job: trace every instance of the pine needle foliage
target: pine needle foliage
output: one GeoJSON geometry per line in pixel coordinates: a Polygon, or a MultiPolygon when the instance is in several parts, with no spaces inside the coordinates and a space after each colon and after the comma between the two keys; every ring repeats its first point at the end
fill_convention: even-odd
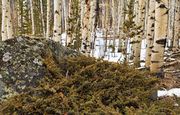
{"type": "MultiPolygon", "coordinates": [[[[140,114],[144,115],[150,113],[161,113],[165,112],[172,113],[176,113],[179,111],[178,107],[174,109],[173,105],[175,101],[174,99],[169,99],[169,105],[166,100],[160,100],[152,101],[149,97],[158,87],[159,80],[151,75],[147,72],[141,72],[130,67],[126,65],[122,65],[101,60],[96,60],[93,58],[83,56],[73,57],[67,57],[65,58],[57,64],[54,64],[53,59],[50,54],[47,61],[43,63],[48,67],[51,72],[55,72],[57,74],[52,74],[52,78],[48,76],[41,80],[39,86],[35,88],[29,88],[29,91],[16,96],[9,99],[0,103],[0,113],[5,114],[23,114],[36,115],[51,114],[55,115],[64,114],[70,114],[74,115],[79,114],[98,114],[104,115],[108,114],[113,115],[125,114],[140,115],[140,114]],[[55,71],[51,67],[56,68],[55,71]]],[[[176,98],[176,102],[179,103],[179,102],[176,98]]]]}

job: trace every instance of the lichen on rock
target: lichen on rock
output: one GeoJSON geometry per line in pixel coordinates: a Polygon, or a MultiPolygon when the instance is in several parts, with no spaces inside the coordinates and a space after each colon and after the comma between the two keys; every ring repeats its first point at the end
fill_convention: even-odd
{"type": "Polygon", "coordinates": [[[5,84],[5,86],[11,88],[14,92],[18,92],[19,93],[23,91],[26,91],[26,87],[35,87],[38,85],[38,81],[42,79],[45,76],[51,76],[51,74],[43,62],[46,55],[47,55],[50,51],[53,57],[53,60],[56,60],[57,62],[63,57],[67,55],[72,54],[71,52],[75,52],[66,48],[65,48],[58,43],[56,43],[50,40],[40,39],[35,39],[21,36],[13,39],[7,40],[1,43],[0,44],[0,87],[1,87],[0,91],[0,95],[1,95],[4,89],[1,85],[5,84]]]}

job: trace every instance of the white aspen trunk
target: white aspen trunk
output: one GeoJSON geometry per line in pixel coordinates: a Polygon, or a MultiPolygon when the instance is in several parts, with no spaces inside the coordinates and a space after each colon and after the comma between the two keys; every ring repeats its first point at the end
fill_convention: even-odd
{"type": "Polygon", "coordinates": [[[124,0],[120,0],[118,6],[118,16],[119,14],[118,21],[118,27],[117,31],[118,29],[119,39],[119,45],[118,48],[119,46],[119,51],[122,50],[123,42],[123,26],[125,19],[125,4],[124,0]]]}
{"type": "MultiPolygon", "coordinates": [[[[102,15],[101,17],[102,21],[101,19],[102,27],[103,31],[105,28],[105,1],[102,1],[102,6],[101,4],[102,8],[101,6],[102,10],[102,15]]],[[[104,31],[103,34],[105,33],[104,31]]]]}
{"type": "Polygon", "coordinates": [[[167,14],[168,10],[168,0],[164,0],[158,1],[156,0],[155,11],[155,31],[153,47],[152,52],[151,60],[150,71],[152,72],[156,72],[156,73],[161,71],[163,64],[164,60],[164,51],[166,42],[167,34],[168,12],[167,14]]]}
{"type": "Polygon", "coordinates": [[[82,42],[81,49],[82,53],[83,53],[87,56],[91,55],[90,54],[90,40],[89,33],[90,27],[89,26],[90,12],[90,0],[85,0],[84,5],[85,6],[84,13],[83,21],[82,28],[82,42]]]}
{"type": "MultiPolygon", "coordinates": [[[[168,40],[172,41],[170,42],[172,43],[174,35],[174,24],[175,20],[174,22],[175,16],[175,4],[176,0],[169,0],[169,8],[168,15],[169,13],[168,18],[168,40]]],[[[170,45],[172,45],[171,43],[170,45]]],[[[168,45],[169,47],[169,44],[168,45]]]]}
{"type": "MultiPolygon", "coordinates": [[[[109,24],[110,23],[109,19],[109,15],[110,11],[109,13],[110,8],[109,4],[110,2],[111,1],[107,0],[105,2],[105,37],[106,35],[105,40],[105,49],[104,49],[106,53],[107,51],[108,46],[107,42],[108,32],[110,27],[109,24]]],[[[104,54],[105,54],[105,53],[104,52],[104,54]]]]}
{"type": "MultiPolygon", "coordinates": [[[[117,11],[116,7],[115,3],[116,5],[115,0],[112,0],[112,16],[113,22],[112,22],[113,36],[113,47],[115,48],[115,43],[116,37],[115,39],[117,29],[116,26],[117,26],[116,21],[117,23],[116,16],[116,11],[117,11]]],[[[114,54],[114,57],[116,55],[114,54]]],[[[115,54],[115,51],[114,49],[114,51],[115,54]]]]}
{"type": "Polygon", "coordinates": [[[118,33],[120,34],[121,33],[122,35],[122,31],[124,20],[125,20],[124,7],[124,0],[120,0],[118,6],[118,33]]]}
{"type": "Polygon", "coordinates": [[[85,10],[85,0],[80,0],[80,5],[81,3],[80,7],[81,5],[81,29],[83,26],[83,22],[85,10]]]}
{"type": "Polygon", "coordinates": [[[14,36],[13,31],[12,20],[11,11],[10,4],[10,0],[7,0],[7,12],[6,10],[7,16],[7,33],[8,39],[15,37],[14,36]]]}
{"type": "Polygon", "coordinates": [[[148,22],[149,8],[149,4],[150,0],[147,0],[145,4],[145,13],[144,26],[144,31],[143,38],[145,39],[147,35],[147,26],[148,22]]]}
{"type": "Polygon", "coordinates": [[[179,48],[179,44],[180,34],[180,0],[176,0],[176,5],[175,9],[176,7],[175,14],[175,22],[174,26],[175,24],[174,31],[174,35],[173,46],[173,50],[175,50],[179,48]]]}
{"type": "Polygon", "coordinates": [[[154,37],[154,31],[155,17],[155,11],[154,13],[155,9],[155,0],[150,0],[149,2],[149,6],[148,21],[147,27],[146,42],[147,45],[146,50],[146,54],[145,65],[148,69],[150,67],[151,59],[151,55],[153,43],[154,37]]]}
{"type": "Polygon", "coordinates": [[[106,25],[105,29],[106,27],[106,40],[105,49],[105,53],[107,50],[108,44],[107,43],[107,39],[110,26],[109,16],[110,12],[109,11],[110,9],[109,4],[109,0],[106,0],[105,5],[106,12],[106,16],[105,20],[107,21],[105,21],[106,23],[105,27],[106,25]]]}
{"type": "Polygon", "coordinates": [[[50,11],[51,13],[50,9],[51,5],[51,0],[47,0],[47,10],[46,23],[46,39],[49,39],[50,37],[50,11]]]}
{"type": "Polygon", "coordinates": [[[142,32],[137,36],[136,40],[134,46],[135,44],[134,59],[134,65],[138,67],[140,66],[140,59],[141,47],[141,43],[143,38],[144,30],[145,16],[145,0],[139,0],[139,11],[138,12],[139,18],[138,22],[141,27],[142,25],[141,30],[142,32]]]}
{"type": "Polygon", "coordinates": [[[31,19],[32,23],[31,21],[32,25],[32,35],[35,35],[35,28],[34,15],[34,9],[33,2],[34,1],[30,0],[30,7],[31,15],[31,19]]]}
{"type": "Polygon", "coordinates": [[[61,0],[54,0],[54,21],[53,36],[53,40],[57,42],[59,42],[61,37],[61,12],[62,14],[61,9],[61,0]]]}
{"type": "Polygon", "coordinates": [[[98,0],[93,0],[91,6],[92,4],[91,9],[91,17],[90,15],[91,19],[91,24],[89,25],[93,25],[91,27],[91,41],[92,49],[91,47],[92,51],[92,57],[94,54],[94,46],[96,37],[96,33],[97,19],[96,21],[97,17],[97,12],[99,12],[95,10],[98,10],[97,7],[98,0]]]}
{"type": "MultiPolygon", "coordinates": [[[[134,7],[134,12],[133,12],[135,16],[134,21],[137,25],[138,24],[139,16],[138,10],[139,6],[139,4],[138,0],[135,0],[134,7]]],[[[131,40],[132,44],[131,50],[132,48],[132,52],[131,56],[132,54],[132,59],[134,59],[135,52],[136,48],[135,45],[137,44],[135,44],[137,37],[138,36],[134,36],[131,40]]]]}
{"type": "Polygon", "coordinates": [[[69,43],[71,41],[69,40],[67,35],[69,34],[67,34],[68,30],[68,7],[67,3],[68,5],[68,0],[63,0],[63,4],[64,14],[65,28],[66,38],[66,47],[69,43]]]}
{"type": "MultiPolygon", "coordinates": [[[[67,23],[67,39],[66,42],[67,40],[67,45],[70,45],[73,41],[72,42],[73,38],[73,37],[72,33],[73,35],[72,31],[70,34],[70,31],[68,33],[68,29],[69,31],[71,29],[72,25],[72,23],[67,23]]],[[[72,4],[73,6],[73,0],[69,0],[68,7],[69,5],[68,10],[68,18],[67,16],[68,20],[72,18],[73,13],[73,9],[72,4]]],[[[82,21],[82,16],[81,19],[82,21]]],[[[82,2],[81,0],[80,2],[82,2]]],[[[81,3],[80,5],[82,5],[81,3]]],[[[81,13],[81,15],[82,15],[82,14],[81,13]]],[[[81,25],[81,27],[82,27],[82,26],[81,25]]]]}
{"type": "Polygon", "coordinates": [[[7,8],[6,4],[7,6],[7,0],[2,0],[2,24],[1,31],[2,41],[6,40],[7,38],[8,40],[7,31],[7,20],[6,15],[7,17],[6,6],[7,8]]]}
{"type": "Polygon", "coordinates": [[[45,38],[46,31],[45,33],[45,28],[44,15],[43,6],[43,2],[44,1],[40,0],[41,13],[41,17],[42,25],[43,35],[45,38]]]}

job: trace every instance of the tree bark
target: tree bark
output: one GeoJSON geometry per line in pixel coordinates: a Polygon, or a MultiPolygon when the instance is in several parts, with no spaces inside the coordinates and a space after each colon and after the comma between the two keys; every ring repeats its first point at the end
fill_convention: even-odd
{"type": "Polygon", "coordinates": [[[135,45],[134,55],[134,59],[133,62],[134,60],[134,65],[137,67],[141,66],[140,65],[140,56],[141,48],[141,44],[143,37],[144,30],[145,16],[145,0],[139,0],[139,6],[138,13],[139,17],[138,24],[143,27],[141,27],[141,32],[137,37],[135,41],[137,41],[133,44],[135,45]]]}
{"type": "Polygon", "coordinates": [[[47,0],[47,10],[46,23],[46,39],[50,38],[50,18],[51,12],[50,14],[51,10],[50,12],[51,2],[51,0],[47,0]]]}
{"type": "Polygon", "coordinates": [[[53,40],[57,42],[59,42],[61,38],[61,12],[62,14],[61,9],[61,0],[54,0],[54,23],[53,36],[53,40]]]}
{"type": "Polygon", "coordinates": [[[174,35],[173,46],[174,51],[175,50],[179,48],[179,44],[180,32],[180,0],[176,0],[175,14],[175,22],[174,26],[175,24],[174,31],[174,35]]]}
{"type": "Polygon", "coordinates": [[[168,0],[164,0],[158,1],[156,0],[155,11],[155,31],[153,47],[152,51],[151,62],[150,68],[151,72],[160,72],[162,68],[164,60],[164,52],[166,41],[167,34],[168,12],[168,0]]]}
{"type": "Polygon", "coordinates": [[[91,55],[90,54],[90,40],[89,33],[90,29],[89,25],[90,13],[90,0],[85,0],[84,5],[85,6],[84,9],[85,7],[84,12],[83,20],[82,27],[82,39],[81,52],[87,56],[91,55]]]}
{"type": "Polygon", "coordinates": [[[41,18],[42,24],[43,36],[45,37],[46,32],[45,34],[45,28],[44,15],[43,5],[43,1],[41,0],[40,1],[41,13],[41,18]]]}
{"type": "Polygon", "coordinates": [[[32,25],[32,35],[35,35],[35,28],[34,15],[34,9],[33,2],[34,1],[30,0],[30,6],[31,10],[30,8],[31,14],[31,19],[32,23],[31,21],[32,25]]]}
{"type": "Polygon", "coordinates": [[[154,37],[154,31],[155,17],[155,0],[150,0],[149,2],[149,6],[148,21],[147,27],[146,42],[147,46],[146,47],[146,56],[145,61],[145,65],[148,69],[150,67],[151,59],[151,55],[153,43],[154,37]]]}
{"type": "Polygon", "coordinates": [[[7,17],[6,6],[7,8],[6,4],[7,6],[7,0],[2,0],[2,24],[1,31],[2,41],[6,40],[7,38],[8,40],[7,31],[7,20],[6,15],[7,17]]]}
{"type": "Polygon", "coordinates": [[[8,39],[15,37],[14,36],[13,28],[12,23],[12,17],[11,13],[10,0],[7,0],[7,12],[6,10],[7,14],[7,33],[8,39]]]}

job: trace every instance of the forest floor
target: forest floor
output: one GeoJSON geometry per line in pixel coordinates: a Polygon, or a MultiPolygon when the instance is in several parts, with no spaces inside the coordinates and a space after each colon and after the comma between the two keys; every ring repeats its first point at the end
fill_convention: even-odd
{"type": "Polygon", "coordinates": [[[178,87],[179,87],[180,83],[180,49],[179,49],[175,51],[170,51],[166,54],[168,54],[166,59],[165,60],[164,73],[165,71],[164,79],[162,79],[162,83],[164,86],[165,87],[169,89],[169,88],[178,87]]]}

